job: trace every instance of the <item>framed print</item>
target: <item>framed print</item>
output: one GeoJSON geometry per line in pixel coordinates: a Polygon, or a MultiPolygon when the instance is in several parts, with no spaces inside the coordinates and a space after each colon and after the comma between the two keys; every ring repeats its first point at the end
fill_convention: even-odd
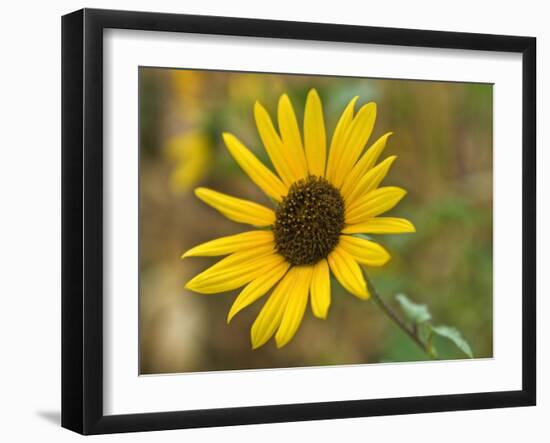
{"type": "Polygon", "coordinates": [[[92,434],[534,405],[536,400],[535,283],[536,231],[535,75],[536,43],[535,38],[216,17],[84,9],[62,17],[62,270],[62,426],[83,434],[92,434]]]}

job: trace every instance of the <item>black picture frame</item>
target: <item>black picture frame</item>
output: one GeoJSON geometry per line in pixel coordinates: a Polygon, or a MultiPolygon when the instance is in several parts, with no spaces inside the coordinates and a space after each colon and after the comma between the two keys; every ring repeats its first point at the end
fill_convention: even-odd
{"type": "Polygon", "coordinates": [[[157,13],[83,9],[64,16],[62,20],[62,426],[83,434],[94,434],[309,420],[523,406],[536,405],[536,53],[536,38],[525,37],[371,27],[157,13]],[[522,389],[516,391],[476,393],[265,406],[118,415],[105,415],[103,409],[103,128],[103,31],[108,28],[307,40],[508,52],[522,54],[523,75],[522,166],[523,177],[522,362],[522,389]]]}

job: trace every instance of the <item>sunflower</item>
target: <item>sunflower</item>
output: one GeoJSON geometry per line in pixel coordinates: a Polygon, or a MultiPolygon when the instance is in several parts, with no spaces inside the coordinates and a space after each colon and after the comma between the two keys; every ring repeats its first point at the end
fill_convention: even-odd
{"type": "Polygon", "coordinates": [[[373,129],[376,116],[376,104],[371,102],[354,111],[358,97],[354,97],[345,108],[335,128],[328,151],[322,103],[316,90],[312,88],[307,95],[302,137],[294,110],[288,96],[283,93],[278,102],[278,132],[265,108],[257,101],[254,107],[254,115],[258,132],[276,173],[267,167],[238,139],[230,133],[223,133],[223,139],[231,155],[249,177],[274,203],[274,209],[202,187],[195,189],[196,196],[232,221],[253,225],[256,229],[203,243],[185,252],[181,258],[196,256],[227,256],[186,283],[186,289],[205,294],[219,293],[244,287],[235,300],[228,314],[227,323],[239,312],[271,291],[251,329],[252,349],[263,346],[274,334],[277,347],[283,347],[292,339],[300,325],[309,301],[314,317],[326,319],[331,302],[330,272],[348,292],[363,300],[369,299],[369,291],[360,265],[376,267],[386,264],[391,256],[383,247],[359,234],[389,234],[415,232],[413,224],[406,219],[379,216],[395,206],[407,194],[404,189],[392,186],[378,187],[397,157],[391,156],[376,164],[392,132],[382,136],[363,152],[373,129]]]}

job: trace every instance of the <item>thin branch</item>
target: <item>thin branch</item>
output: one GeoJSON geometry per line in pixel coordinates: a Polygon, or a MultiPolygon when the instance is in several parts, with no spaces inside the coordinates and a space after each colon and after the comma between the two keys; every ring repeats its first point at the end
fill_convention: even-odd
{"type": "Polygon", "coordinates": [[[364,274],[368,287],[370,293],[376,303],[389,318],[404,332],[431,358],[435,359],[436,357],[431,348],[424,342],[421,339],[417,334],[418,330],[416,327],[412,328],[403,320],[399,316],[382,298],[372,283],[366,272],[364,274]]]}

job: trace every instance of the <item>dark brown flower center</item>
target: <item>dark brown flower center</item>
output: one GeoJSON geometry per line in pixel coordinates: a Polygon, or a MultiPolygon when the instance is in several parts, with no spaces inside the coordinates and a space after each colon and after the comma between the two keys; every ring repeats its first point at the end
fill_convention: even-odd
{"type": "Polygon", "coordinates": [[[280,204],[276,212],[276,220],[273,228],[277,250],[288,261],[294,265],[311,265],[326,257],[338,244],[339,236],[344,224],[344,203],[339,191],[323,178],[310,176],[295,183],[291,186],[287,195],[280,204]]]}

